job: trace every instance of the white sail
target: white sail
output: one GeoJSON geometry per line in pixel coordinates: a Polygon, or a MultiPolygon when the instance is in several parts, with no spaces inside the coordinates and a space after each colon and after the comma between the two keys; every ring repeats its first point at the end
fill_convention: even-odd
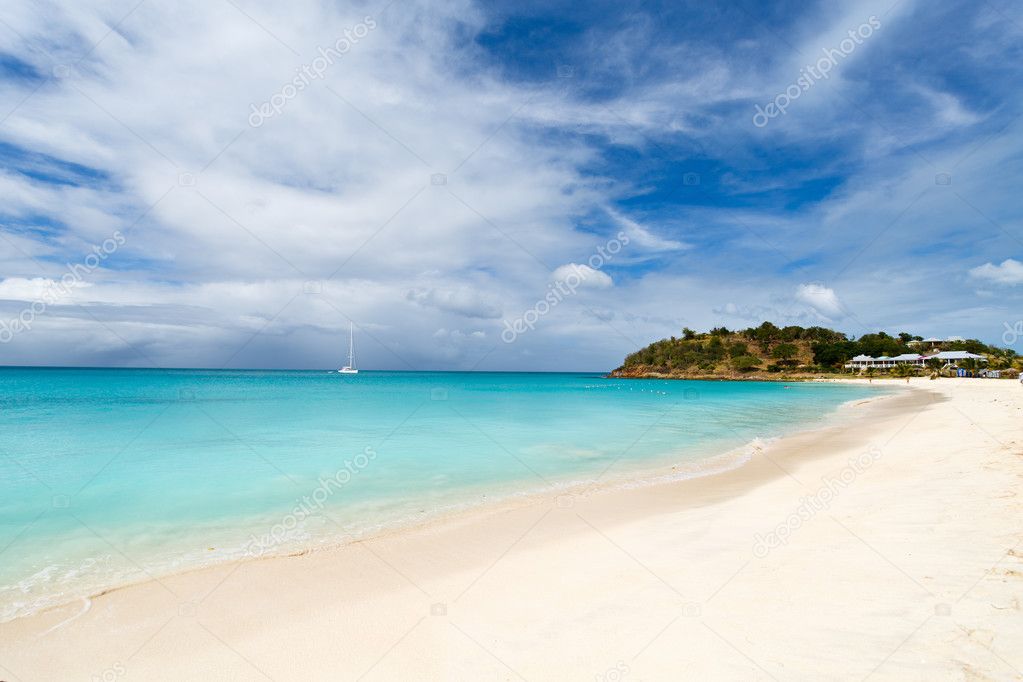
{"type": "Polygon", "coordinates": [[[338,370],[338,373],[347,374],[357,374],[358,372],[354,365],[354,324],[350,322],[350,338],[349,345],[348,364],[338,370]]]}

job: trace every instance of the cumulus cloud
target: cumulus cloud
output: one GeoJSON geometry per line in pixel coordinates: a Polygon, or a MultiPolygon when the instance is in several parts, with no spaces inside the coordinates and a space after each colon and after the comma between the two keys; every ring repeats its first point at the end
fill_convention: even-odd
{"type": "Polygon", "coordinates": [[[1023,284],[1023,263],[1012,258],[1008,258],[998,265],[989,262],[970,270],[970,274],[976,278],[989,281],[997,284],[1008,285],[1014,285],[1023,284]]]}
{"type": "Polygon", "coordinates": [[[578,282],[580,286],[604,289],[613,287],[613,280],[608,274],[584,264],[568,263],[555,269],[552,275],[552,280],[556,282],[564,282],[570,285],[574,282],[578,282]]]}
{"type": "Polygon", "coordinates": [[[822,316],[831,319],[839,319],[845,316],[844,307],[833,289],[818,283],[810,283],[808,284],[801,284],[797,287],[795,297],[797,301],[807,304],[822,316]]]}
{"type": "MultiPolygon", "coordinates": [[[[538,261],[557,263],[591,249],[593,234],[578,230],[571,218],[608,202],[606,183],[578,170],[594,153],[578,140],[552,141],[525,134],[529,111],[510,118],[533,95],[555,106],[557,98],[532,86],[461,72],[469,49],[458,34],[482,30],[487,20],[471,2],[414,2],[373,16],[375,25],[298,93],[291,90],[281,110],[251,126],[252,107],[268,101],[347,31],[366,23],[364,13],[337,3],[304,0],[285,11],[266,5],[247,15],[228,4],[195,3],[186,22],[177,9],[145,3],[125,17],[106,3],[88,2],[40,13],[32,2],[12,3],[4,19],[19,37],[9,52],[40,74],[60,74],[36,88],[36,83],[0,78],[0,98],[20,103],[0,126],[4,155],[22,171],[0,170],[1,217],[34,218],[55,226],[59,238],[5,229],[0,248],[0,297],[30,301],[64,272],[59,263],[78,262],[117,228],[127,237],[124,246],[80,285],[94,287],[76,302],[92,308],[105,328],[59,347],[75,349],[87,363],[119,336],[139,347],[169,336],[168,322],[189,339],[190,359],[152,353],[153,361],[218,365],[225,347],[244,345],[255,330],[264,335],[337,330],[352,320],[380,337],[381,357],[391,364],[395,352],[417,363],[432,346],[415,347],[442,323],[451,329],[457,316],[497,321],[505,307],[521,308],[541,290],[550,271],[538,261]],[[102,40],[86,57],[59,46],[89,46],[102,40]],[[308,296],[303,283],[322,282],[322,292],[308,296]],[[260,25],[274,25],[272,37],[260,25]]],[[[35,344],[19,338],[5,349],[8,358],[40,358],[39,337],[49,332],[82,335],[81,309],[51,308],[34,329],[35,344]]],[[[255,344],[247,345],[248,367],[278,361],[255,344]]],[[[138,363],[140,354],[123,346],[124,362],[138,363]]],[[[380,350],[367,343],[364,358],[380,350]]]]}

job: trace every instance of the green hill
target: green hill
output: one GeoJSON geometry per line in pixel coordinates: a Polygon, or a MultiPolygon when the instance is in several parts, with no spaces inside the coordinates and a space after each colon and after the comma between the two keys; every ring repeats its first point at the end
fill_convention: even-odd
{"type": "Polygon", "coordinates": [[[855,339],[841,332],[822,327],[778,326],[767,321],[758,327],[732,331],[721,326],[703,334],[685,328],[681,336],[660,340],[626,357],[624,363],[610,374],[617,377],[651,377],[739,379],[783,379],[808,378],[844,371],[842,366],[856,355],[891,356],[907,353],[927,353],[942,350],[963,350],[988,356],[990,369],[998,369],[1019,366],[1021,360],[1014,351],[986,345],[978,340],[949,341],[922,347],[922,337],[904,333],[894,336],[882,332],[867,334],[855,339]]]}

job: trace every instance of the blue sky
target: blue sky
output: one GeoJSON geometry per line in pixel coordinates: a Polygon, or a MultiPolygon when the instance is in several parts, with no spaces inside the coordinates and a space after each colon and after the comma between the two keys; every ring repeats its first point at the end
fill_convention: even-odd
{"type": "Polygon", "coordinates": [[[999,344],[1023,316],[1023,226],[1019,201],[1023,8],[1011,2],[620,2],[412,3],[262,2],[161,4],[132,2],[8,3],[0,29],[0,364],[329,368],[343,360],[347,324],[355,323],[361,366],[398,369],[605,370],[641,345],[691,327],[821,323],[856,335],[875,330],[975,337],[999,344]]]}

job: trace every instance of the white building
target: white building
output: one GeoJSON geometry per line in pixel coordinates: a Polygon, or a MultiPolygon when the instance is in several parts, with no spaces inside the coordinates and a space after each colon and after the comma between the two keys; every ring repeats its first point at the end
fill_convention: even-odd
{"type": "Polygon", "coordinates": [[[928,359],[934,358],[944,361],[944,368],[955,366],[956,361],[967,360],[975,360],[983,363],[987,363],[987,358],[983,356],[963,351],[945,351],[940,352],[928,359]]]}
{"type": "Polygon", "coordinates": [[[857,369],[862,370],[873,367],[883,369],[888,369],[898,365],[906,364],[921,367],[925,367],[928,361],[934,359],[942,361],[942,369],[954,367],[958,361],[967,360],[975,360],[982,363],[987,363],[987,357],[963,351],[944,351],[933,355],[927,356],[916,354],[904,354],[893,357],[883,356],[876,358],[865,355],[858,355],[844,366],[848,369],[857,369]]]}
{"type": "Polygon", "coordinates": [[[864,369],[872,365],[875,360],[871,356],[865,355],[857,355],[850,362],[845,365],[846,368],[853,368],[864,369]]]}
{"type": "Polygon", "coordinates": [[[893,364],[911,364],[917,366],[924,366],[926,358],[922,355],[918,354],[903,354],[891,358],[893,364]]]}

